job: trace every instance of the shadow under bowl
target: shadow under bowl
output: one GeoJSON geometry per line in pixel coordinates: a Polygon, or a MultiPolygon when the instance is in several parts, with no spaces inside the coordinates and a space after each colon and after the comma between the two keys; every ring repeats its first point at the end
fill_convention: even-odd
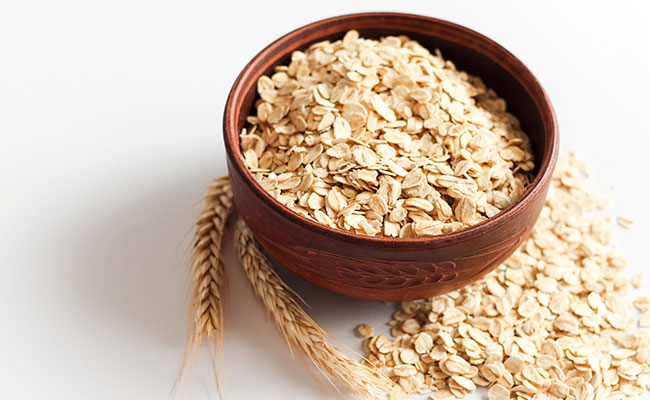
{"type": "Polygon", "coordinates": [[[421,299],[449,292],[475,281],[495,268],[510,256],[529,235],[543,207],[557,157],[559,144],[557,122],[551,103],[538,81],[522,62],[494,41],[465,27],[442,20],[417,15],[393,13],[361,13],[330,18],[307,25],[283,36],[258,53],[243,70],[233,85],[226,104],[223,123],[229,173],[236,208],[251,230],[255,238],[269,255],[306,280],[333,291],[358,298],[387,301],[421,299]],[[356,29],[362,37],[375,38],[390,35],[406,34],[430,50],[440,49],[445,58],[454,62],[458,69],[480,77],[486,85],[507,101],[509,111],[519,119],[532,144],[536,166],[534,179],[520,199],[501,213],[476,225],[453,233],[424,238],[409,239],[365,236],[331,228],[307,219],[283,206],[260,186],[244,164],[239,143],[239,135],[257,98],[256,83],[259,76],[271,74],[275,66],[288,64],[292,51],[305,49],[315,42],[340,39],[350,29],[356,29]]]}

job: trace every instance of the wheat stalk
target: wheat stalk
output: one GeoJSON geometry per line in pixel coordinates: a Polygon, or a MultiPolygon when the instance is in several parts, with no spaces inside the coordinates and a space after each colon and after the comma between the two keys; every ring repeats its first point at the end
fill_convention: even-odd
{"type": "Polygon", "coordinates": [[[351,359],[328,341],[328,334],[310,318],[291,295],[292,291],[274,271],[267,258],[258,247],[244,221],[239,219],[235,229],[235,243],[242,265],[255,293],[262,302],[289,344],[290,348],[299,347],[322,373],[327,373],[337,381],[343,383],[354,393],[369,398],[382,398],[387,393],[400,398],[401,391],[391,380],[374,369],[351,359]]]}
{"type": "Polygon", "coordinates": [[[179,379],[183,377],[189,364],[196,357],[199,347],[203,340],[207,339],[212,347],[212,352],[214,357],[216,381],[217,387],[221,395],[220,367],[223,336],[223,317],[222,306],[223,300],[222,287],[225,276],[225,269],[222,260],[222,253],[224,234],[228,217],[232,209],[232,195],[227,177],[223,176],[214,180],[208,188],[204,198],[204,205],[198,217],[192,246],[191,263],[191,292],[189,322],[185,358],[179,379]]]}

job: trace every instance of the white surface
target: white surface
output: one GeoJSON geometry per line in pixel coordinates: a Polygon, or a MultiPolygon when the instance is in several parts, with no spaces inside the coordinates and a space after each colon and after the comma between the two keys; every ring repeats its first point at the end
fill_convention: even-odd
{"type": "MultiPolygon", "coordinates": [[[[617,228],[619,243],[631,264],[626,273],[648,271],[647,251],[650,192],[648,188],[650,32],[646,27],[650,11],[646,2],[617,3],[607,8],[588,2],[396,2],[392,1],[252,2],[114,0],[109,2],[67,1],[25,1],[2,2],[0,19],[0,399],[198,399],[216,396],[208,366],[203,361],[183,386],[171,392],[184,353],[187,283],[185,272],[188,238],[203,189],[210,179],[226,172],[221,134],[221,114],[229,88],[243,65],[271,40],[303,24],[329,16],[356,11],[397,10],[439,17],[466,25],[498,41],[526,63],[546,87],[559,115],[563,152],[577,150],[593,169],[592,187],[614,198],[613,214],[632,215],[637,222],[629,232],[617,228]]],[[[306,368],[287,353],[287,347],[256,302],[231,252],[228,259],[229,288],[226,321],[224,390],[228,399],[334,399],[342,397],[326,384],[316,385],[306,368]]],[[[346,345],[359,346],[351,331],[358,322],[367,321],[379,326],[388,320],[392,306],[350,299],[329,293],[289,276],[288,281],[311,305],[310,315],[346,345]]]]}

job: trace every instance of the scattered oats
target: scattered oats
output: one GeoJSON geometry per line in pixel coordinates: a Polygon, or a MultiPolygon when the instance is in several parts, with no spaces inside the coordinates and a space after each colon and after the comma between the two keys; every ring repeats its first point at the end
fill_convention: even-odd
{"type": "Polygon", "coordinates": [[[517,309],[519,314],[523,317],[531,318],[538,313],[540,305],[537,299],[533,299],[531,298],[521,303],[517,309]]]}
{"type": "Polygon", "coordinates": [[[521,358],[520,358],[516,356],[510,356],[503,364],[503,365],[507,371],[514,374],[519,373],[523,370],[524,366],[524,363],[521,358]]]}
{"type": "Polygon", "coordinates": [[[545,293],[553,293],[558,290],[557,289],[557,282],[554,278],[550,277],[544,277],[535,281],[535,287],[539,290],[545,293]]]}
{"type": "Polygon", "coordinates": [[[626,229],[630,229],[631,225],[635,222],[633,220],[627,217],[622,216],[618,216],[616,220],[619,226],[620,226],[626,229]]]}
{"type": "Polygon", "coordinates": [[[373,327],[367,324],[363,323],[359,325],[358,325],[356,329],[357,333],[360,337],[368,337],[373,335],[374,332],[373,327]]]}
{"type": "Polygon", "coordinates": [[[488,389],[487,396],[489,400],[508,400],[510,397],[510,390],[509,390],[505,387],[499,384],[495,384],[488,389]]]}
{"type": "Polygon", "coordinates": [[[462,388],[468,391],[472,391],[476,389],[476,385],[475,384],[471,379],[461,376],[457,375],[454,375],[450,377],[452,382],[457,384],[462,388]]]}
{"type": "Polygon", "coordinates": [[[646,328],[650,328],[650,311],[647,311],[640,317],[639,322],[639,327],[646,328]]]}
{"type": "Polygon", "coordinates": [[[418,322],[414,319],[407,319],[402,323],[401,330],[406,333],[409,334],[415,334],[419,333],[420,329],[420,326],[418,322]]]}
{"type": "Polygon", "coordinates": [[[636,354],[636,351],[628,349],[623,348],[619,348],[611,352],[611,354],[614,359],[618,359],[620,360],[632,357],[636,354]]]}
{"type": "Polygon", "coordinates": [[[637,289],[643,286],[644,278],[643,274],[639,273],[639,274],[634,275],[631,280],[631,283],[632,287],[637,289]]]}
{"type": "MultiPolygon", "coordinates": [[[[631,282],[620,273],[626,263],[609,246],[611,239],[605,217],[592,215],[590,211],[602,208],[602,202],[582,189],[583,164],[571,156],[559,160],[545,206],[530,238],[501,266],[481,280],[461,289],[426,300],[405,302],[389,324],[396,336],[392,341],[382,335],[370,338],[368,361],[384,371],[409,394],[431,391],[431,399],[462,398],[478,386],[487,387],[488,400],[551,400],[560,399],[583,400],[615,400],[638,396],[650,389],[650,335],[646,330],[636,329],[630,305],[621,297],[631,282]]],[[[650,328],[650,296],[634,299],[633,306],[642,313],[637,325],[650,328]]],[[[419,173],[410,171],[402,182],[401,191],[420,190],[421,180],[419,173]]],[[[417,203],[409,203],[407,213],[423,212],[417,203]]],[[[508,158],[517,156],[515,150],[503,151],[508,158]]],[[[457,195],[458,203],[464,194],[449,190],[448,195],[457,195]]],[[[453,179],[445,177],[444,184],[451,189],[453,179]]],[[[426,94],[419,92],[411,98],[424,99],[426,94]]],[[[427,200],[437,208],[437,202],[428,196],[427,200]]],[[[385,188],[375,195],[385,198],[385,188]]],[[[451,119],[469,117],[453,114],[451,119]]],[[[491,107],[503,107],[496,102],[491,107]]]]}
{"type": "Polygon", "coordinates": [[[553,325],[557,330],[569,333],[577,333],[579,327],[579,321],[574,317],[570,314],[562,314],[554,321],[553,325]]]}
{"type": "Polygon", "coordinates": [[[549,304],[549,308],[554,314],[559,314],[569,309],[570,304],[569,303],[569,296],[565,293],[559,293],[559,294],[552,296],[549,304]]]}
{"type": "Polygon", "coordinates": [[[416,336],[414,344],[415,349],[417,353],[422,354],[426,354],[432,349],[433,345],[433,341],[432,336],[425,332],[422,332],[416,336]]]}
{"type": "Polygon", "coordinates": [[[419,357],[417,353],[414,351],[410,349],[405,349],[400,352],[400,358],[403,363],[408,364],[414,364],[419,361],[419,357]]]}
{"type": "Polygon", "coordinates": [[[621,378],[628,380],[632,380],[636,378],[636,376],[640,374],[642,370],[642,366],[634,361],[625,361],[622,365],[618,367],[618,373],[621,378]]]}
{"type": "Polygon", "coordinates": [[[492,343],[492,342],[491,338],[489,334],[480,330],[473,328],[469,329],[469,334],[471,338],[481,345],[486,346],[486,347],[492,343]]]}
{"type": "Polygon", "coordinates": [[[518,337],[514,339],[516,343],[523,352],[529,355],[535,355],[537,354],[537,350],[536,346],[534,342],[528,339],[518,337]]]}
{"type": "Polygon", "coordinates": [[[440,364],[441,369],[444,368],[443,371],[450,375],[456,375],[454,374],[463,375],[468,374],[471,369],[471,364],[470,364],[462,358],[456,355],[452,355],[447,359],[441,361],[440,364]]]}
{"type": "Polygon", "coordinates": [[[430,399],[435,400],[455,400],[456,397],[448,390],[437,390],[433,392],[432,392],[430,396],[430,399]]]}
{"type": "Polygon", "coordinates": [[[650,311],[650,296],[645,296],[635,299],[633,302],[634,307],[638,309],[639,311],[644,312],[650,311]]]}
{"type": "Polygon", "coordinates": [[[445,325],[456,325],[461,322],[466,318],[465,314],[458,308],[449,308],[443,312],[442,317],[442,323],[445,325]]]}
{"type": "Polygon", "coordinates": [[[395,375],[399,377],[407,377],[415,375],[417,372],[416,368],[412,365],[404,364],[403,365],[399,365],[394,367],[393,370],[394,375],[395,375]]]}
{"type": "MultiPolygon", "coordinates": [[[[320,42],[303,51],[293,52],[289,65],[278,66],[272,75],[259,77],[257,84],[258,99],[239,137],[244,162],[264,189],[289,208],[328,226],[372,236],[423,237],[456,231],[494,216],[519,198],[533,178],[534,165],[530,142],[514,116],[506,111],[506,104],[478,78],[458,70],[437,51],[433,53],[404,36],[389,36],[376,40],[362,39],[356,31],[349,31],[342,40],[320,42]]],[[[577,185],[580,179],[572,173],[561,177],[566,184],[577,185]]],[[[539,242],[552,247],[555,243],[540,237],[539,242]]],[[[495,292],[505,292],[505,288],[493,286],[495,292]]]]}
{"type": "Polygon", "coordinates": [[[575,314],[582,317],[590,317],[594,315],[594,311],[588,303],[588,299],[587,301],[578,301],[571,303],[570,307],[574,314],[575,314]]]}
{"type": "Polygon", "coordinates": [[[628,319],[616,313],[609,313],[606,317],[607,322],[609,322],[614,328],[623,330],[627,327],[628,323],[628,319]]]}
{"type": "Polygon", "coordinates": [[[589,304],[592,309],[597,310],[598,310],[602,303],[602,300],[599,294],[595,292],[591,292],[587,297],[588,304],[589,304]]]}

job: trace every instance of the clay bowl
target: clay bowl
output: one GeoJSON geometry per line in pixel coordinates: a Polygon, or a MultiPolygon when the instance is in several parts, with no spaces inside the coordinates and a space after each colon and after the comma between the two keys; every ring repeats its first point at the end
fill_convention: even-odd
{"type": "Polygon", "coordinates": [[[457,289],[483,276],[508,258],[530,233],[544,203],[558,152],[558,128],[552,105],[537,79],[520,61],[500,45],[479,33],[452,23],[423,16],[392,13],[362,13],[331,18],[313,23],[286,34],[258,53],[245,67],[235,82],[228,98],[224,116],[224,136],[231,185],[237,210],[249,226],[256,239],[269,255],[301,277],[327,289],[354,297],[377,300],[411,300],[429,297],[457,289]],[[537,167],[535,179],[521,198],[501,213],[481,223],[457,232],[428,238],[409,239],[368,237],[330,228],[307,219],[283,206],[262,189],[244,165],[238,138],[256,98],[256,81],[261,75],[270,73],[276,65],[288,64],[292,51],[305,48],[318,41],[339,39],[350,29],[357,29],[363,37],[376,38],[388,35],[405,34],[432,50],[437,48],[460,69],[478,76],[507,101],[509,111],[518,117],[524,130],[530,137],[537,167]]]}

